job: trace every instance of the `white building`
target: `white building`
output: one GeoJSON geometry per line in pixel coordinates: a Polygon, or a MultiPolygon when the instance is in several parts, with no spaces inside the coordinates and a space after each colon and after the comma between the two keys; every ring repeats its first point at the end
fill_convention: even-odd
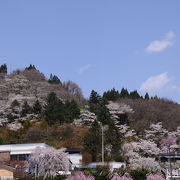
{"type": "Polygon", "coordinates": [[[105,163],[101,162],[95,162],[88,165],[91,166],[95,166],[93,167],[98,166],[104,166],[104,165],[109,167],[109,168],[111,172],[116,171],[120,168],[122,167],[126,167],[126,164],[123,162],[116,162],[113,161],[109,162],[103,162],[105,163]]]}
{"type": "Polygon", "coordinates": [[[68,157],[71,163],[71,168],[74,169],[75,167],[79,167],[82,166],[82,158],[81,149],[77,148],[67,148],[66,151],[68,153],[68,157]]]}
{"type": "Polygon", "coordinates": [[[14,144],[4,145],[0,145],[0,158],[1,158],[0,160],[7,161],[24,161],[28,160],[29,156],[34,149],[38,147],[45,148],[49,148],[51,147],[44,143],[31,143],[29,144],[14,144]],[[8,155],[9,153],[9,157],[8,155]],[[5,157],[2,157],[3,156],[5,157]]]}
{"type": "MultiPolygon", "coordinates": [[[[14,144],[4,145],[0,145],[0,162],[13,161],[26,161],[28,160],[30,155],[34,149],[38,147],[45,148],[50,148],[52,147],[44,143],[31,143],[29,144],[14,144]]],[[[66,151],[68,153],[68,157],[71,163],[71,168],[74,169],[74,167],[77,167],[81,166],[82,160],[82,155],[80,154],[81,150],[77,148],[67,148],[66,151]]]]}

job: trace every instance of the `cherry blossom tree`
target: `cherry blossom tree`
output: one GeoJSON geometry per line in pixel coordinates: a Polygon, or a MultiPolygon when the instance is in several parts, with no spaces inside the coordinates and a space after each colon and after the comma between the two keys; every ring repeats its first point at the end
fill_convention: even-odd
{"type": "Polygon", "coordinates": [[[30,172],[35,173],[35,168],[37,165],[38,169],[37,176],[41,176],[45,177],[50,176],[56,176],[58,171],[62,170],[66,172],[69,170],[69,160],[67,154],[66,152],[65,154],[65,149],[59,149],[57,150],[53,148],[41,148],[39,147],[33,150],[29,160],[29,168],[30,172]]]}
{"type": "Polygon", "coordinates": [[[162,176],[161,174],[151,174],[147,176],[147,180],[165,180],[162,176]]]}
{"type": "Polygon", "coordinates": [[[145,130],[145,137],[148,138],[152,138],[156,140],[159,138],[161,138],[168,134],[168,131],[165,129],[163,127],[161,122],[156,123],[158,124],[151,124],[150,126],[150,130],[145,130]]]}
{"type": "Polygon", "coordinates": [[[92,176],[85,176],[82,172],[78,172],[73,176],[69,176],[71,177],[66,178],[66,180],[94,180],[96,179],[92,176]]]}
{"type": "Polygon", "coordinates": [[[169,137],[162,139],[161,144],[162,150],[171,151],[169,150],[174,150],[174,149],[179,147],[176,142],[177,142],[177,138],[173,137],[174,136],[169,136],[169,137]]]}
{"type": "Polygon", "coordinates": [[[139,148],[142,152],[143,155],[147,155],[152,156],[159,154],[160,150],[157,146],[157,144],[151,140],[144,140],[142,138],[138,144],[139,148]]]}
{"type": "Polygon", "coordinates": [[[111,180],[133,180],[128,173],[126,173],[122,176],[121,177],[116,173],[112,176],[111,180]]]}
{"type": "Polygon", "coordinates": [[[147,169],[151,170],[155,168],[155,167],[159,167],[160,168],[159,164],[157,164],[159,163],[155,161],[155,158],[148,158],[140,157],[138,158],[132,158],[129,160],[130,164],[130,168],[134,170],[139,169],[147,169]]]}

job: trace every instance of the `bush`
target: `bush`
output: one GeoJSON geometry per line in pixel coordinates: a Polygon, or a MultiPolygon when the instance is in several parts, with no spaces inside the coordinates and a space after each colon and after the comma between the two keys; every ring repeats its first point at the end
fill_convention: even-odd
{"type": "Polygon", "coordinates": [[[140,170],[131,170],[129,173],[133,179],[134,180],[146,180],[146,174],[150,173],[149,172],[148,170],[144,169],[140,170]]]}
{"type": "Polygon", "coordinates": [[[19,107],[20,105],[20,104],[16,99],[12,102],[11,106],[12,110],[14,107],[19,107]]]}

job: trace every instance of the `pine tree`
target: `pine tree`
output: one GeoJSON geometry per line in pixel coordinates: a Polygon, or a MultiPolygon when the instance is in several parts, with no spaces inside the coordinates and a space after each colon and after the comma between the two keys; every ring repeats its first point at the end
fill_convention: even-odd
{"type": "Polygon", "coordinates": [[[100,105],[99,110],[97,116],[97,120],[103,124],[104,125],[108,124],[110,121],[110,115],[109,110],[106,106],[106,104],[102,102],[100,105]]]}
{"type": "Polygon", "coordinates": [[[111,150],[111,155],[114,159],[115,158],[119,156],[119,153],[121,145],[121,139],[119,131],[119,129],[115,126],[114,121],[110,120],[112,121],[109,122],[108,129],[105,133],[105,144],[110,145],[111,145],[112,149],[111,150]]]}
{"type": "Polygon", "coordinates": [[[16,99],[12,102],[11,106],[12,110],[14,107],[19,107],[20,105],[20,104],[16,99]]]}
{"type": "Polygon", "coordinates": [[[38,114],[40,114],[42,110],[42,107],[39,101],[37,99],[33,106],[33,113],[38,114]]]}
{"type": "Polygon", "coordinates": [[[66,121],[69,122],[73,122],[74,119],[78,119],[80,115],[80,110],[77,104],[74,100],[70,101],[66,101],[65,104],[66,121]]]}
{"type": "Polygon", "coordinates": [[[50,77],[48,81],[48,82],[52,84],[61,84],[61,82],[59,78],[55,75],[54,76],[51,74],[50,73],[50,77]]]}
{"type": "Polygon", "coordinates": [[[88,103],[89,101],[89,107],[90,111],[95,113],[96,115],[98,113],[98,109],[101,101],[101,97],[100,96],[96,91],[92,90],[90,96],[88,103]]]}
{"type": "Polygon", "coordinates": [[[114,88],[111,90],[106,91],[108,92],[104,92],[103,97],[104,98],[108,100],[109,101],[116,101],[119,97],[120,95],[118,91],[117,92],[114,88]]]}
{"type": "Polygon", "coordinates": [[[32,111],[32,109],[27,102],[28,101],[25,101],[22,108],[21,115],[22,117],[26,115],[26,114],[30,114],[32,111]]]}
{"type": "Polygon", "coordinates": [[[91,126],[91,127],[86,135],[85,135],[83,143],[84,151],[89,153],[92,157],[92,161],[95,161],[100,160],[98,158],[101,153],[101,138],[100,127],[97,121],[94,121],[91,126]]]}
{"type": "Polygon", "coordinates": [[[44,108],[44,111],[45,119],[50,126],[58,122],[59,123],[61,124],[64,123],[66,118],[65,117],[65,113],[64,104],[59,100],[54,92],[51,92],[48,96],[46,100],[46,104],[44,108]]]}
{"type": "Polygon", "coordinates": [[[145,98],[145,99],[149,100],[149,95],[146,91],[145,98]]]}
{"type": "Polygon", "coordinates": [[[129,98],[133,99],[137,99],[141,98],[137,91],[138,90],[135,90],[131,92],[130,91],[129,98]]]}
{"type": "Polygon", "coordinates": [[[120,97],[123,98],[128,98],[129,97],[129,93],[127,89],[122,88],[121,92],[120,93],[120,97]]]}
{"type": "Polygon", "coordinates": [[[7,74],[7,66],[8,65],[4,64],[0,66],[0,73],[4,73],[7,74]]]}

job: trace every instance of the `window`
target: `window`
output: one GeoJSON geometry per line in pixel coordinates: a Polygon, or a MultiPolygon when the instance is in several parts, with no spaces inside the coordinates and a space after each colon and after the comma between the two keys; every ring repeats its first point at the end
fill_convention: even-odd
{"type": "Polygon", "coordinates": [[[18,160],[18,156],[16,155],[11,155],[10,158],[11,161],[14,161],[18,160]]]}

